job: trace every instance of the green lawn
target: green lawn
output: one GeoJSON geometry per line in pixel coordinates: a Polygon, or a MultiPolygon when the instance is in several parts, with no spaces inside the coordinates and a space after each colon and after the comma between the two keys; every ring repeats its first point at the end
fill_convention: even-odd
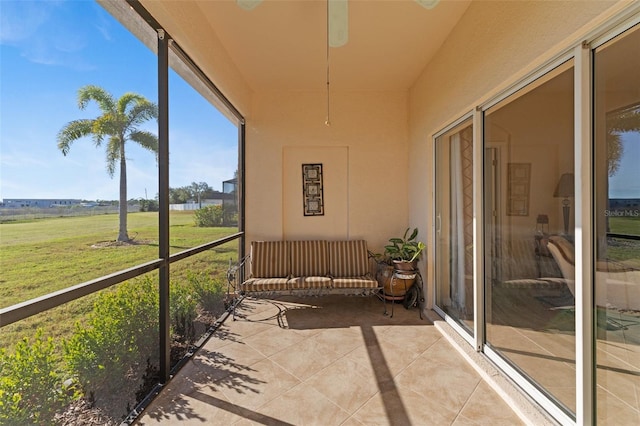
{"type": "MultiPolygon", "coordinates": [[[[609,240],[607,248],[607,257],[614,260],[623,261],[629,266],[640,268],[640,240],[633,240],[617,238],[613,238],[609,240]]],[[[640,235],[640,217],[610,217],[609,222],[610,232],[618,234],[636,235],[640,235]]]]}
{"type": "MultiPolygon", "coordinates": [[[[117,236],[118,216],[112,214],[78,217],[64,217],[0,224],[0,307],[5,307],[62,289],[158,258],[158,213],[129,213],[128,220],[128,233],[138,244],[124,246],[111,244],[117,236]]],[[[91,309],[93,298],[89,296],[3,328],[3,345],[40,326],[46,327],[45,334],[54,335],[67,334],[76,320],[80,319],[91,309]]],[[[199,228],[194,225],[193,212],[172,212],[170,216],[170,238],[171,252],[175,253],[237,232],[237,228],[199,228]]],[[[203,272],[223,278],[230,259],[237,260],[237,240],[170,265],[172,283],[179,283],[187,271],[203,272]]],[[[151,271],[152,276],[157,276],[157,271],[151,271]]]]}
{"type": "MultiPolygon", "coordinates": [[[[135,213],[128,216],[128,234],[139,244],[124,246],[108,245],[117,237],[118,215],[109,215],[45,219],[29,222],[0,224],[0,307],[4,307],[36,297],[158,258],[158,213],[135,213]]],[[[172,212],[170,219],[170,238],[171,252],[175,253],[236,232],[236,228],[195,228],[192,212],[172,212]]],[[[228,257],[238,258],[234,250],[227,247],[212,251],[225,253],[224,260],[228,263],[228,257]]],[[[181,262],[171,267],[181,269],[180,263],[203,263],[195,259],[181,262]]]]}
{"type": "Polygon", "coordinates": [[[626,216],[628,217],[610,217],[609,222],[610,232],[614,233],[636,235],[636,236],[640,235],[640,217],[626,216]]]}

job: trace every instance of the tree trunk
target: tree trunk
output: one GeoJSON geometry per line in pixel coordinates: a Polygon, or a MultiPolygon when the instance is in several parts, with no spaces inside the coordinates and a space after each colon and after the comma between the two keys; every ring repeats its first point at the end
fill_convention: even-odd
{"type": "Polygon", "coordinates": [[[124,145],[124,139],[121,139],[120,173],[119,204],[119,232],[117,241],[121,242],[125,242],[129,241],[127,230],[127,186],[126,165],[124,145]]]}

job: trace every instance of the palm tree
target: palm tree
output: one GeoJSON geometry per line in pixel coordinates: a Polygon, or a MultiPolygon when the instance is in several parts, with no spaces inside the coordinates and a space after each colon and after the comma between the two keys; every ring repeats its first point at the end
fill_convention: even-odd
{"type": "Polygon", "coordinates": [[[135,142],[144,148],[157,154],[158,146],[158,140],[157,136],[149,132],[137,129],[139,125],[151,119],[157,119],[158,113],[157,105],[149,101],[142,96],[134,93],[126,93],[117,100],[110,94],[102,88],[94,85],[88,85],[78,89],[78,107],[83,111],[90,101],[96,101],[103,114],[93,119],[80,119],[69,122],[60,131],[57,137],[58,147],[66,157],[73,142],[83,137],[91,135],[95,146],[100,147],[106,139],[106,161],[107,171],[112,179],[119,160],[120,170],[119,213],[119,231],[117,241],[122,242],[129,241],[127,230],[127,183],[125,149],[125,142],[129,140],[135,142]]]}

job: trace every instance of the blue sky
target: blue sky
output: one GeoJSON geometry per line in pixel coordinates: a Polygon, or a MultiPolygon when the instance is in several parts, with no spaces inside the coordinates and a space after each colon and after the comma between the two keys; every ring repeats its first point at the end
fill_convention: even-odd
{"type": "Polygon", "coordinates": [[[617,173],[609,179],[609,194],[610,198],[640,198],[640,133],[625,133],[620,136],[624,147],[623,156],[621,160],[620,167],[617,173]]]}
{"type": "MultiPolygon", "coordinates": [[[[153,101],[157,101],[156,56],[125,29],[101,7],[91,0],[0,1],[0,198],[77,198],[90,200],[118,198],[118,177],[110,178],[106,172],[104,149],[94,147],[90,138],[77,140],[66,157],[57,149],[56,135],[65,124],[74,119],[96,117],[99,111],[92,105],[82,112],[77,107],[77,90],[87,84],[98,84],[117,97],[129,91],[139,93],[153,101]]],[[[203,181],[220,191],[222,181],[233,177],[237,162],[237,128],[172,72],[170,84],[170,187],[179,187],[203,181]]],[[[153,155],[132,144],[127,144],[128,198],[156,197],[157,192],[157,167],[153,155]]],[[[640,180],[637,173],[640,154],[640,134],[625,134],[623,138],[625,150],[620,169],[610,180],[610,196],[614,198],[640,198],[640,180]]],[[[151,122],[145,128],[156,133],[155,123],[151,122]]]]}
{"type": "MultiPolygon", "coordinates": [[[[135,92],[157,102],[156,56],[99,5],[90,0],[22,1],[0,1],[0,198],[65,198],[118,200],[118,170],[112,180],[106,172],[104,147],[96,148],[90,138],[76,140],[66,158],[57,148],[56,135],[67,122],[80,118],[93,118],[100,114],[98,108],[92,103],[83,112],[77,108],[77,90],[84,85],[95,84],[104,88],[116,98],[127,92],[135,92]]],[[[231,179],[237,167],[237,128],[175,74],[171,72],[170,89],[170,187],[186,186],[193,182],[207,182],[213,189],[222,190],[222,180],[231,179]]],[[[156,197],[158,189],[155,156],[131,143],[127,143],[128,198],[156,197]]],[[[152,121],[143,127],[157,134],[157,124],[152,121]]]]}

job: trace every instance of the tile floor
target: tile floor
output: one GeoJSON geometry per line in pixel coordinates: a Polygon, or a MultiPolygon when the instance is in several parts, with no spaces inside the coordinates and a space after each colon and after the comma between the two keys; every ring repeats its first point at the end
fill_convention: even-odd
{"type": "Polygon", "coordinates": [[[306,298],[283,298],[276,300],[244,300],[238,310],[237,320],[228,319],[203,347],[182,369],[138,419],[137,424],[309,425],[516,425],[523,423],[506,402],[490,387],[429,320],[420,318],[416,309],[406,310],[400,305],[395,306],[393,318],[383,315],[385,305],[375,297],[326,296],[306,298]]]}

